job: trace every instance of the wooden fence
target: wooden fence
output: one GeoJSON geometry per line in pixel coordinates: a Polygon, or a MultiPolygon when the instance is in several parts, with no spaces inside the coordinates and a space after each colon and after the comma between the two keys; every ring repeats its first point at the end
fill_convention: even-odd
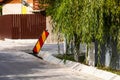
{"type": "Polygon", "coordinates": [[[39,38],[40,34],[41,36],[42,31],[46,29],[46,16],[42,14],[24,14],[26,15],[19,14],[15,14],[13,15],[8,15],[0,16],[0,39],[8,38],[15,39],[34,39],[39,38]]]}

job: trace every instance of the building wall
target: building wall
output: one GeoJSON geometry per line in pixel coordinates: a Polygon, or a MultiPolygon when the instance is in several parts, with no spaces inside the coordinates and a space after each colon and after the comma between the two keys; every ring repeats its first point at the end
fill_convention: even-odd
{"type": "Polygon", "coordinates": [[[12,14],[21,14],[21,8],[22,8],[21,4],[5,4],[4,6],[3,4],[3,8],[2,11],[3,15],[12,14]],[[13,8],[14,8],[14,9],[13,10],[13,8]]]}
{"type": "MultiPolygon", "coordinates": [[[[14,4],[15,3],[21,3],[22,0],[5,0],[5,4],[6,3],[14,4]]],[[[27,0],[28,3],[33,3],[33,0],[27,0]]],[[[0,0],[0,1],[4,1],[4,0],[0,0]]]]}
{"type": "Polygon", "coordinates": [[[47,17],[46,18],[46,29],[48,30],[49,34],[48,39],[47,37],[46,43],[57,43],[58,42],[57,38],[57,34],[53,33],[53,30],[51,22],[51,17],[49,16],[47,17]]]}
{"type": "Polygon", "coordinates": [[[32,8],[33,4],[33,0],[26,0],[30,5],[32,7],[27,7],[21,4],[21,0],[8,0],[3,6],[2,13],[3,15],[12,14],[32,14],[32,10],[34,10],[32,8]]]}
{"type": "Polygon", "coordinates": [[[0,0],[1,3],[3,0],[0,0]]]}

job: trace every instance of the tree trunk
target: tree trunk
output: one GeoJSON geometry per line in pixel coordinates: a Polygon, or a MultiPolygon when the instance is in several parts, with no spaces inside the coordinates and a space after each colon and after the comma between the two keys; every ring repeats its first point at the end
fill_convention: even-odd
{"type": "Polygon", "coordinates": [[[87,56],[88,56],[87,58],[88,62],[87,60],[88,64],[88,65],[93,66],[95,66],[95,43],[93,41],[90,45],[89,43],[89,47],[86,48],[88,48],[88,52],[87,56]]]}
{"type": "Polygon", "coordinates": [[[70,45],[70,53],[73,54],[74,52],[74,44],[73,40],[71,40],[70,45]]]}
{"type": "Polygon", "coordinates": [[[75,48],[74,51],[74,57],[75,61],[79,62],[80,60],[79,59],[80,53],[79,55],[79,50],[77,46],[73,47],[75,48]]]}
{"type": "Polygon", "coordinates": [[[80,37],[76,35],[78,34],[74,34],[74,60],[78,62],[80,61],[79,56],[80,58],[80,37]]]}
{"type": "Polygon", "coordinates": [[[66,45],[67,45],[67,41],[65,37],[64,38],[64,53],[68,52],[65,50],[67,50],[66,45]]]}
{"type": "Polygon", "coordinates": [[[118,69],[119,67],[119,55],[117,49],[117,41],[113,40],[111,43],[112,50],[112,54],[111,58],[110,67],[114,69],[118,69]]]}

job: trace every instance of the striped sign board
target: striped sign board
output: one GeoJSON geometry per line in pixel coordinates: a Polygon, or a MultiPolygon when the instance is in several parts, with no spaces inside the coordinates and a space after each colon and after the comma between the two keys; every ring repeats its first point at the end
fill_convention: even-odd
{"type": "Polygon", "coordinates": [[[42,35],[41,35],[33,49],[33,53],[36,54],[38,54],[42,47],[45,41],[49,34],[45,29],[42,33],[42,35]]]}

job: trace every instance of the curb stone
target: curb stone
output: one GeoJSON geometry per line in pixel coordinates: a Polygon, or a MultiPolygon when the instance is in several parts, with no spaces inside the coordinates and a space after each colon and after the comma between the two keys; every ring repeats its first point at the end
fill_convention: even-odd
{"type": "Polygon", "coordinates": [[[116,76],[113,80],[120,80],[120,76],[116,76]]]}
{"type": "Polygon", "coordinates": [[[100,70],[94,67],[85,65],[80,63],[75,62],[67,60],[66,59],[66,63],[64,63],[64,61],[53,56],[53,54],[48,51],[47,52],[43,51],[41,51],[38,56],[40,56],[46,61],[56,64],[65,65],[63,66],[69,67],[73,70],[75,70],[81,72],[82,72],[93,75],[97,77],[101,78],[105,80],[120,80],[120,76],[106,71],[100,70]]]}

